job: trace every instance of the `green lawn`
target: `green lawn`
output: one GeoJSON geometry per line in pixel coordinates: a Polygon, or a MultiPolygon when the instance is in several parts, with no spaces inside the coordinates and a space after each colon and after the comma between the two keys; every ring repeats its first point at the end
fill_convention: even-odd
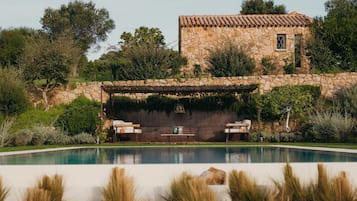
{"type": "MultiPolygon", "coordinates": [[[[72,147],[84,146],[89,147],[105,146],[109,147],[130,146],[141,146],[139,147],[146,146],[213,146],[217,147],[222,146],[226,146],[225,142],[209,143],[180,144],[156,143],[134,143],[128,142],[130,143],[120,143],[93,145],[68,145],[64,146],[58,145],[52,145],[32,146],[10,147],[0,147],[0,152],[18,151],[29,150],[33,150],[53,148],[72,147]]],[[[266,145],[264,146],[273,145],[281,145],[298,146],[313,147],[336,148],[353,149],[357,149],[357,143],[264,143],[242,142],[232,142],[227,145],[230,146],[255,146],[266,145]]]]}

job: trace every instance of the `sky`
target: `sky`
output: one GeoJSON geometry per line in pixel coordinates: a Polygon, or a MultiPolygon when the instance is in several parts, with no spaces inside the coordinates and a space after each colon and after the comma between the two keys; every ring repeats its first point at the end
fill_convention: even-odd
{"type": "MultiPolygon", "coordinates": [[[[100,51],[93,48],[88,51],[87,55],[90,60],[98,59],[102,54],[110,49],[108,47],[117,46],[120,39],[120,35],[124,32],[134,32],[136,28],[142,26],[159,28],[164,35],[166,44],[171,48],[178,49],[178,16],[183,15],[223,15],[238,14],[241,9],[242,0],[91,0],[95,4],[97,8],[106,8],[109,12],[110,18],[114,20],[116,27],[109,35],[107,41],[100,43],[100,51]]],[[[50,7],[56,9],[60,8],[62,4],[67,4],[72,0],[0,0],[0,29],[7,29],[23,27],[41,29],[40,20],[44,13],[45,9],[50,7]]],[[[285,4],[287,12],[295,11],[313,17],[326,15],[324,4],[327,0],[274,0],[275,5],[285,4]]],[[[87,2],[87,0],[81,0],[87,2]]]]}

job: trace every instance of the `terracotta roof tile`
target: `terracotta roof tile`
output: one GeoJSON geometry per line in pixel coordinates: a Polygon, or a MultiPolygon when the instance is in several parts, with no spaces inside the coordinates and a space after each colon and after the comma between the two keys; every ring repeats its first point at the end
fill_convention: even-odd
{"type": "Polygon", "coordinates": [[[269,27],[274,26],[307,26],[312,23],[312,18],[305,15],[293,12],[295,13],[275,15],[270,14],[266,15],[199,15],[183,16],[179,16],[179,26],[182,27],[226,27],[224,26],[231,27],[254,27],[265,26],[269,27]]]}

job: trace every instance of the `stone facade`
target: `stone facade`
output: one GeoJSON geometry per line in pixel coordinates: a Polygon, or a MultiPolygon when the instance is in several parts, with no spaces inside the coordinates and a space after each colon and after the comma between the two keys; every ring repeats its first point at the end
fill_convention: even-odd
{"type": "MultiPolygon", "coordinates": [[[[357,73],[340,73],[338,74],[323,74],[319,75],[315,74],[303,74],[281,75],[270,75],[248,76],[243,77],[201,78],[168,79],[164,80],[156,80],[124,81],[118,82],[124,86],[129,86],[144,85],[151,86],[156,85],[163,86],[172,85],[176,86],[193,85],[199,86],[202,85],[221,85],[240,84],[244,85],[255,84],[259,84],[259,92],[264,93],[269,91],[274,87],[286,85],[306,85],[321,86],[321,91],[323,96],[330,97],[342,88],[348,88],[357,83],[357,73]]],[[[83,95],[93,100],[100,102],[102,93],[103,102],[108,101],[109,95],[104,92],[101,92],[101,88],[102,82],[91,82],[87,83],[78,83],[74,86],[57,89],[52,95],[50,101],[52,105],[70,102],[80,95],[83,95]]],[[[138,99],[147,97],[147,94],[123,94],[138,99]]]]}
{"type": "MultiPolygon", "coordinates": [[[[179,48],[181,55],[188,59],[188,65],[182,70],[186,74],[193,74],[194,65],[199,64],[204,71],[208,65],[207,61],[209,54],[209,50],[219,47],[228,42],[231,42],[242,48],[247,55],[255,60],[256,67],[254,75],[259,75],[263,74],[262,66],[261,62],[264,57],[270,59],[275,65],[277,69],[269,74],[284,74],[283,66],[287,63],[295,63],[295,56],[298,55],[301,57],[301,65],[296,67],[296,73],[309,73],[309,64],[305,51],[306,41],[310,35],[308,23],[296,24],[268,24],[272,20],[256,25],[255,18],[251,24],[245,25],[237,24],[233,26],[224,24],[215,24],[207,26],[205,23],[199,24],[187,24],[180,22],[179,31],[179,48]],[[277,38],[278,34],[286,37],[285,43],[286,47],[281,49],[277,49],[277,38]],[[295,53],[296,47],[299,47],[299,52],[295,53]],[[295,47],[296,41],[300,44],[295,47]],[[297,40],[299,36],[302,40],[297,40]]],[[[290,15],[278,15],[284,20],[285,16],[290,17],[290,15]]],[[[225,20],[225,16],[218,16],[220,20],[225,20]]],[[[300,14],[291,14],[300,17],[300,14]]],[[[264,19],[264,15],[260,16],[264,19]]]]}

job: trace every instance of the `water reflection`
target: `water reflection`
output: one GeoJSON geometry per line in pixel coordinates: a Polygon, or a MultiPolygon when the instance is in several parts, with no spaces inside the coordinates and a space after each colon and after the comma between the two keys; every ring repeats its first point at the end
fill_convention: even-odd
{"type": "Polygon", "coordinates": [[[60,151],[55,151],[39,153],[27,154],[8,156],[0,156],[0,164],[145,164],[168,163],[172,164],[193,163],[263,163],[286,162],[357,162],[357,154],[305,150],[273,147],[146,147],[144,148],[89,148],[60,151]]]}

